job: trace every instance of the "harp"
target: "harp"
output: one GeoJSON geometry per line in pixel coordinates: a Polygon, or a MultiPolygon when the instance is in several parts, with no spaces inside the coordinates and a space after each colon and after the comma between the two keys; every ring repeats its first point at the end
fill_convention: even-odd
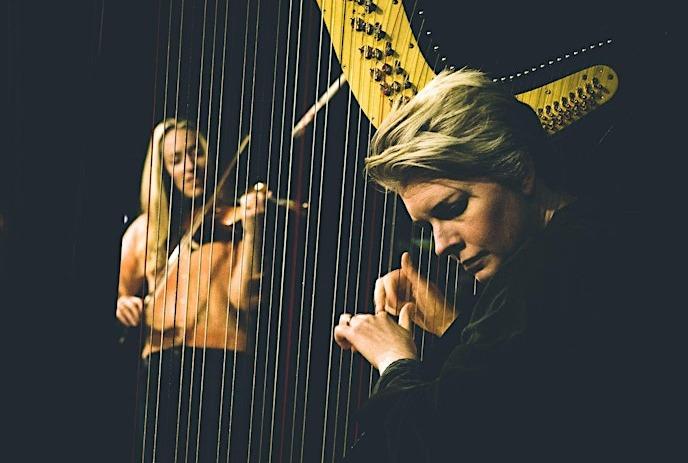
{"type": "MultiPolygon", "coordinates": [[[[430,64],[424,55],[424,50],[415,36],[402,1],[332,1],[318,0],[334,48],[345,76],[361,108],[373,125],[377,127],[395,104],[407,101],[435,76],[435,68],[447,66],[445,57],[430,64]]],[[[618,77],[613,69],[605,65],[595,65],[581,70],[516,95],[517,99],[529,105],[539,116],[546,131],[552,133],[561,130],[611,99],[618,89],[618,77]]],[[[517,77],[537,72],[537,67],[517,73],[517,77]]]]}
{"type": "MultiPolygon", "coordinates": [[[[252,310],[230,312],[238,318],[249,316],[251,322],[224,322],[233,329],[241,325],[247,336],[245,369],[239,370],[231,363],[212,381],[205,376],[208,347],[198,342],[183,364],[171,363],[179,371],[170,382],[160,373],[184,337],[160,349],[157,369],[141,362],[145,380],[140,401],[153,389],[146,424],[146,444],[133,451],[133,461],[145,461],[170,442],[155,440],[167,419],[176,459],[195,461],[195,445],[211,433],[218,435],[214,456],[221,461],[340,461],[359,434],[352,414],[368,395],[378,374],[357,358],[332,346],[331,335],[339,313],[369,311],[372,281],[393,267],[401,249],[411,248],[420,271],[442,281],[448,300],[469,302],[475,293],[454,264],[432,260],[428,233],[405,224],[396,197],[370,189],[361,174],[361,161],[373,132],[395,104],[404,104],[443,67],[448,66],[415,28],[402,2],[340,1],[314,2],[160,3],[156,16],[158,35],[155,102],[151,127],[164,117],[191,118],[207,139],[208,152],[219,169],[225,153],[236,150],[245,134],[252,134],[244,156],[237,163],[229,195],[234,203],[257,181],[265,182],[278,199],[309,204],[306,214],[296,215],[280,209],[269,209],[264,217],[261,257],[251,271],[256,271],[259,301],[252,310]],[[222,383],[221,412],[214,415],[215,425],[201,421],[208,411],[199,404],[217,381],[222,383]],[[322,93],[342,72],[349,91],[330,92],[327,100],[318,105],[322,93]],[[172,386],[174,398],[159,406],[160,384],[172,386]],[[307,128],[296,122],[314,106],[319,107],[307,128]],[[244,445],[227,444],[233,435],[240,435],[244,445]],[[183,368],[191,362],[196,366],[185,376],[183,368]],[[246,380],[242,393],[232,386],[246,380]]],[[[618,88],[618,76],[610,66],[595,63],[514,93],[538,114],[545,130],[555,135],[611,100],[618,88]]],[[[437,340],[418,331],[417,338],[422,353],[431,349],[437,340]]],[[[175,299],[181,286],[175,281],[163,298],[175,299]]],[[[210,282],[192,288],[211,293],[210,282]]],[[[238,349],[225,349],[224,358],[233,357],[238,349]]],[[[212,242],[212,236],[200,240],[199,249],[212,242]]],[[[199,226],[205,230],[214,228],[212,219],[199,226]]],[[[140,340],[151,335],[143,325],[140,340]]],[[[200,196],[195,207],[207,207],[200,196]]],[[[174,205],[168,205],[170,214],[177,213],[174,205]]],[[[212,171],[205,175],[212,182],[212,171]]]]}

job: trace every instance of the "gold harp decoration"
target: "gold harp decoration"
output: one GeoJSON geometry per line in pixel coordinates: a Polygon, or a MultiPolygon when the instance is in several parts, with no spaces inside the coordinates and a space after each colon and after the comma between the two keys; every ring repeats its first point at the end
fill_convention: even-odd
{"type": "MultiPolygon", "coordinates": [[[[343,73],[362,110],[376,129],[395,104],[407,102],[435,76],[433,69],[426,60],[416,39],[401,0],[380,0],[376,3],[370,0],[317,0],[343,73]]],[[[595,65],[515,96],[519,100],[527,104],[537,113],[543,127],[550,134],[557,132],[609,101],[618,90],[618,76],[611,67],[604,65],[595,65]]]]}

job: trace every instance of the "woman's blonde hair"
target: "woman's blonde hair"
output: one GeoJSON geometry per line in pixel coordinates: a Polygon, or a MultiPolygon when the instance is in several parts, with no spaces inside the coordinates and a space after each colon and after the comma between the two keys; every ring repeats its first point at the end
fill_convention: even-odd
{"type": "MultiPolygon", "coordinates": [[[[146,263],[148,269],[158,269],[163,268],[167,260],[167,242],[169,234],[170,221],[169,211],[170,201],[168,190],[170,186],[164,179],[170,177],[164,168],[164,139],[166,134],[178,129],[184,129],[196,132],[197,130],[189,121],[175,118],[167,118],[156,125],[150,140],[143,168],[140,192],[140,204],[141,212],[147,215],[147,231],[146,238],[147,242],[146,263]]],[[[199,149],[207,151],[207,142],[202,133],[197,132],[199,149]]]]}
{"type": "Polygon", "coordinates": [[[405,105],[397,108],[384,120],[372,140],[370,153],[365,162],[366,172],[372,180],[393,191],[398,191],[410,183],[444,178],[458,180],[483,179],[514,187],[519,187],[528,173],[531,162],[536,165],[546,144],[545,135],[534,112],[481,72],[464,68],[457,71],[442,71],[405,105]]]}

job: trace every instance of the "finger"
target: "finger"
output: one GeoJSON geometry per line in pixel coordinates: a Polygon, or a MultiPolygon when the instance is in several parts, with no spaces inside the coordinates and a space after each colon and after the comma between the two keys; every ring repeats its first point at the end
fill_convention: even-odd
{"type": "Polygon", "coordinates": [[[334,339],[337,344],[344,350],[349,350],[353,348],[347,337],[348,333],[349,333],[350,327],[346,325],[340,325],[336,326],[334,330],[334,339]]]}
{"type": "Polygon", "coordinates": [[[129,319],[131,323],[131,326],[136,326],[139,324],[140,316],[140,312],[136,309],[132,309],[134,310],[129,311],[129,319]]]}
{"type": "Polygon", "coordinates": [[[387,311],[393,315],[397,315],[398,313],[400,304],[399,297],[405,290],[401,277],[401,270],[397,269],[386,276],[384,280],[387,311]]]}
{"type": "Polygon", "coordinates": [[[380,278],[375,282],[374,295],[374,300],[375,314],[380,312],[385,311],[386,301],[386,294],[384,282],[384,278],[380,278]]]}
{"type": "Polygon", "coordinates": [[[135,326],[135,323],[136,324],[132,315],[127,307],[122,307],[118,312],[118,318],[121,322],[127,326],[135,326]]]}
{"type": "Polygon", "coordinates": [[[139,312],[142,310],[142,300],[138,298],[128,298],[123,300],[122,299],[121,304],[132,312],[132,313],[139,312]]]}
{"type": "Polygon", "coordinates": [[[348,325],[352,328],[354,328],[360,325],[360,324],[370,320],[370,318],[374,316],[373,315],[360,313],[361,314],[357,314],[350,319],[348,325]]]}
{"type": "Polygon", "coordinates": [[[411,258],[410,253],[404,252],[401,259],[401,269],[407,278],[411,280],[414,284],[419,276],[417,271],[413,265],[411,258]]]}
{"type": "Polygon", "coordinates": [[[342,313],[340,316],[339,320],[339,324],[342,325],[349,325],[352,315],[348,313],[342,313]]]}
{"type": "Polygon", "coordinates": [[[400,326],[409,331],[411,331],[413,326],[413,322],[412,321],[415,310],[415,303],[406,303],[401,309],[399,313],[399,319],[398,321],[400,326]]]}

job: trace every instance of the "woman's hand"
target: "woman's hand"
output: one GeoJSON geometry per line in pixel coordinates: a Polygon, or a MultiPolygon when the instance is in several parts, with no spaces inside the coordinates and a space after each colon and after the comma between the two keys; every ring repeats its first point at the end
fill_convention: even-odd
{"type": "Polygon", "coordinates": [[[358,314],[353,316],[347,313],[341,314],[338,326],[335,327],[334,334],[335,341],[343,349],[349,349],[362,355],[382,374],[387,367],[396,360],[405,359],[417,359],[416,347],[411,336],[412,323],[409,315],[412,310],[411,303],[402,308],[399,314],[399,323],[395,322],[386,312],[382,311],[375,314],[358,314]]]}
{"type": "Polygon", "coordinates": [[[410,318],[425,331],[441,336],[455,319],[457,315],[454,307],[446,301],[445,297],[440,292],[437,286],[420,276],[411,262],[409,252],[404,252],[401,259],[401,268],[393,271],[378,279],[375,285],[374,302],[376,312],[387,312],[393,315],[398,315],[401,308],[411,303],[408,307],[410,318]]]}
{"type": "Polygon", "coordinates": [[[261,225],[259,218],[265,214],[267,199],[272,196],[272,192],[266,189],[264,183],[257,183],[252,190],[242,196],[239,200],[240,209],[238,213],[238,218],[243,221],[243,225],[244,233],[251,235],[255,234],[257,227],[261,225]]]}
{"type": "Polygon", "coordinates": [[[134,296],[120,296],[117,300],[116,317],[123,325],[131,327],[138,326],[141,320],[141,316],[143,309],[143,301],[141,298],[134,296]]]}

